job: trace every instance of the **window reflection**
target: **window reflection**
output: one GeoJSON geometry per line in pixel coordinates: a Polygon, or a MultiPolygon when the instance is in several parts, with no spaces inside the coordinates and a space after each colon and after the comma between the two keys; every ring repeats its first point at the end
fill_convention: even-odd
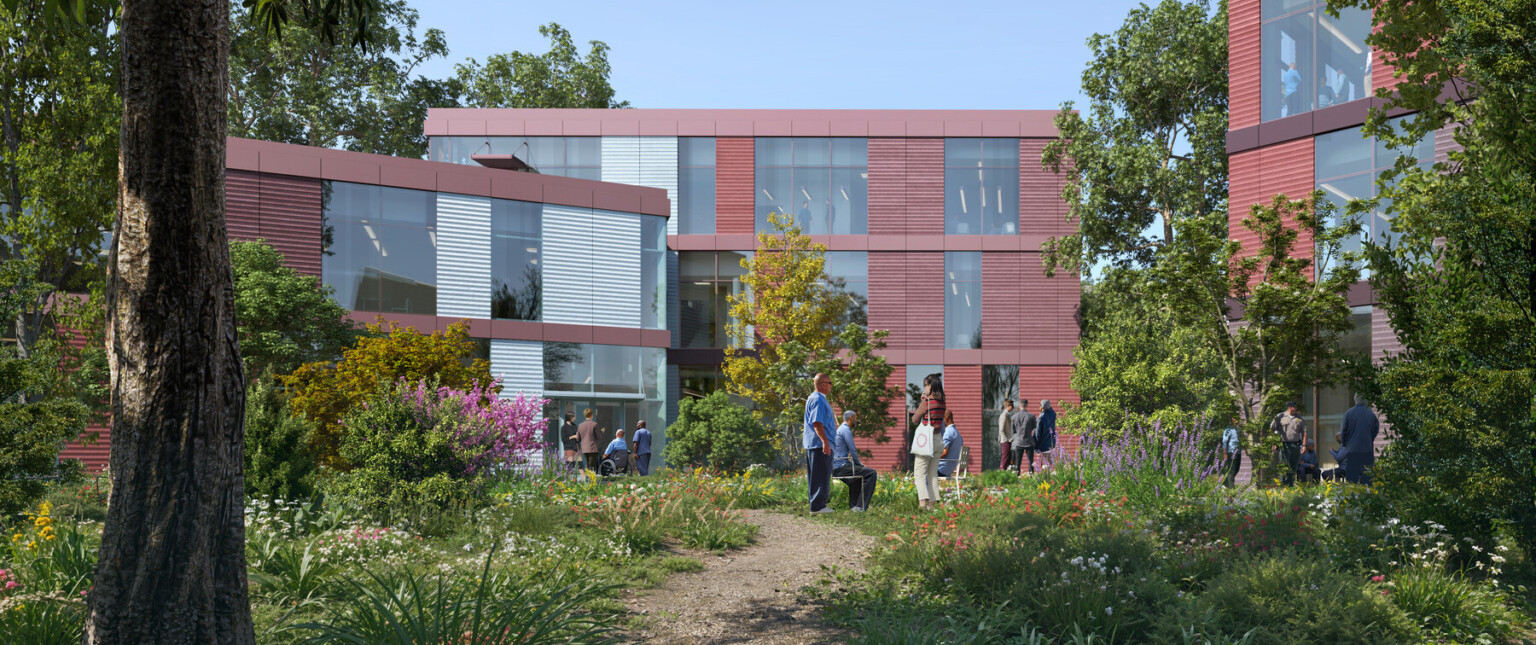
{"type": "Polygon", "coordinates": [[[322,260],[322,281],[334,289],[336,299],[351,310],[392,313],[434,314],[436,301],[436,193],[341,182],[326,182],[323,209],[324,225],[331,233],[322,260]]]}
{"type": "Polygon", "coordinates": [[[542,274],[540,262],[542,206],[536,203],[497,199],[492,201],[491,221],[492,241],[492,253],[491,314],[493,318],[531,321],[540,321],[542,274]]]}
{"type": "Polygon", "coordinates": [[[982,301],[981,285],[982,273],[981,252],[945,252],[945,347],[949,349],[978,349],[982,347],[981,327],[982,301]]]}
{"type": "Polygon", "coordinates": [[[1327,3],[1315,3],[1302,0],[1264,0],[1262,34],[1262,120],[1267,121],[1368,97],[1371,93],[1371,48],[1364,40],[1371,32],[1371,13],[1357,8],[1342,9],[1337,18],[1327,15],[1327,3]]]}
{"type": "MultiPolygon", "coordinates": [[[[1335,210],[1329,223],[1336,226],[1346,222],[1348,204],[1355,200],[1379,197],[1378,182],[1383,171],[1393,167],[1401,156],[1409,156],[1425,169],[1433,163],[1434,145],[1432,140],[1421,141],[1408,150],[1391,149],[1379,140],[1362,136],[1360,129],[1348,129],[1314,137],[1316,187],[1335,210]]],[[[1382,200],[1362,221],[1362,230],[1359,236],[1345,241],[1342,252],[1361,252],[1364,240],[1373,240],[1377,243],[1389,243],[1395,241],[1389,210],[1391,205],[1390,200],[1382,200]]],[[[1319,257],[1318,275],[1328,275],[1337,259],[1319,257]]],[[[1370,277],[1369,267],[1362,267],[1362,278],[1370,277]]],[[[1401,128],[1401,117],[1392,122],[1393,128],[1401,128]]]]}
{"type": "Polygon", "coordinates": [[[842,293],[847,300],[847,309],[839,325],[852,323],[867,327],[868,289],[868,253],[861,251],[830,251],[825,254],[825,264],[824,271],[828,277],[828,287],[842,293]]]}
{"type": "Polygon", "coordinates": [[[742,279],[747,271],[740,263],[753,255],[745,251],[697,252],[679,251],[679,348],[724,348],[730,341],[728,330],[729,321],[730,296],[742,297],[748,292],[742,279]]]}
{"type": "Polygon", "coordinates": [[[480,165],[471,158],[476,154],[513,155],[529,165],[533,171],[542,174],[596,180],[601,180],[601,137],[480,137],[443,136],[429,138],[429,160],[466,165],[480,165]]]}
{"type": "Polygon", "coordinates": [[[815,235],[838,234],[865,234],[867,230],[867,140],[862,138],[798,138],[762,137],[755,141],[755,191],[756,231],[768,231],[768,214],[777,211],[793,215],[803,233],[815,235]]]}
{"type": "Polygon", "coordinates": [[[952,138],[945,140],[945,230],[947,234],[970,235],[1012,235],[1018,233],[1019,217],[1019,140],[1008,138],[952,138]]]}
{"type": "Polygon", "coordinates": [[[623,395],[654,400],[664,400],[665,384],[665,349],[627,346],[557,342],[545,342],[543,346],[544,356],[544,387],[547,392],[557,393],[566,392],[623,395]]]}
{"type": "Polygon", "coordinates": [[[641,303],[642,327],[648,329],[664,329],[667,321],[666,304],[666,219],[656,216],[641,215],[642,224],[641,239],[642,248],[641,257],[641,303]]]}
{"type": "Polygon", "coordinates": [[[983,469],[993,467],[1001,462],[1000,446],[994,438],[998,420],[1004,409],[1004,400],[1012,400],[1017,402],[1019,395],[1019,365],[984,365],[982,373],[982,394],[983,398],[982,435],[983,469]]]}
{"type": "Polygon", "coordinates": [[[711,137],[679,137],[678,142],[678,234],[715,234],[716,181],[716,140],[711,137]]]}

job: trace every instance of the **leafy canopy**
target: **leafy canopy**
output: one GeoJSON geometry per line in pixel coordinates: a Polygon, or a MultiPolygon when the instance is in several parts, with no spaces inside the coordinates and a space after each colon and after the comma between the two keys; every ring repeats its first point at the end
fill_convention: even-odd
{"type": "Polygon", "coordinates": [[[456,79],[463,87],[466,107],[489,108],[629,108],[628,101],[614,101],[615,93],[609,82],[611,68],[608,58],[609,46],[601,41],[591,41],[589,52],[582,58],[569,32],[558,24],[552,22],[539,27],[539,33],[550,40],[551,51],[538,55],[517,51],[489,56],[483,66],[472,58],[456,66],[456,79]]]}
{"type": "Polygon", "coordinates": [[[241,351],[249,375],[258,376],[269,373],[288,374],[304,363],[335,361],[355,341],[358,327],[347,317],[347,310],[330,298],[330,288],[321,286],[317,278],[299,274],[285,264],[282,254],[263,241],[231,241],[231,262],[233,267],[234,299],[241,351]]]}

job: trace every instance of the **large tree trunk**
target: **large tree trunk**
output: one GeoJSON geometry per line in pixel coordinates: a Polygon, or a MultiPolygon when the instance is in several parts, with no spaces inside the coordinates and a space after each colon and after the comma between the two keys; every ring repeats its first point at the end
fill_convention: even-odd
{"type": "Polygon", "coordinates": [[[228,0],[126,0],[122,10],[122,117],[120,205],[111,261],[108,335],[113,393],[111,470],[113,485],[84,639],[85,643],[255,643],[247,595],[243,516],[242,438],[244,383],[233,316],[232,279],[223,214],[228,36],[228,0]]]}

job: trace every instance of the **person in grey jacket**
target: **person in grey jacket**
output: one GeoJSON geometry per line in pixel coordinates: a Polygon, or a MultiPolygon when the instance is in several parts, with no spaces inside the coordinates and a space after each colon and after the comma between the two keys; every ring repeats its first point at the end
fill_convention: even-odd
{"type": "Polygon", "coordinates": [[[1015,460],[1019,465],[1019,474],[1022,475],[1024,467],[1028,465],[1030,474],[1036,472],[1033,465],[1034,453],[1034,436],[1037,424],[1036,416],[1028,411],[1028,400],[1020,399],[1018,411],[1012,416],[1013,442],[1012,447],[1015,460]]]}
{"type": "Polygon", "coordinates": [[[1379,421],[1362,396],[1357,394],[1354,398],[1355,405],[1346,412],[1340,432],[1342,447],[1344,473],[1346,481],[1369,485],[1372,477],[1368,471],[1375,463],[1374,443],[1379,431],[1379,421]]]}

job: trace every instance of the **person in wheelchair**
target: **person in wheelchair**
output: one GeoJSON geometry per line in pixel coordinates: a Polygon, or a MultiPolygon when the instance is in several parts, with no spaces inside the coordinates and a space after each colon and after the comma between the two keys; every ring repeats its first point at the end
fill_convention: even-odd
{"type": "Polygon", "coordinates": [[[599,468],[598,474],[602,476],[611,476],[617,474],[629,474],[629,460],[630,452],[626,441],[624,438],[625,432],[622,428],[617,430],[614,440],[608,445],[603,454],[603,460],[599,468]]]}

